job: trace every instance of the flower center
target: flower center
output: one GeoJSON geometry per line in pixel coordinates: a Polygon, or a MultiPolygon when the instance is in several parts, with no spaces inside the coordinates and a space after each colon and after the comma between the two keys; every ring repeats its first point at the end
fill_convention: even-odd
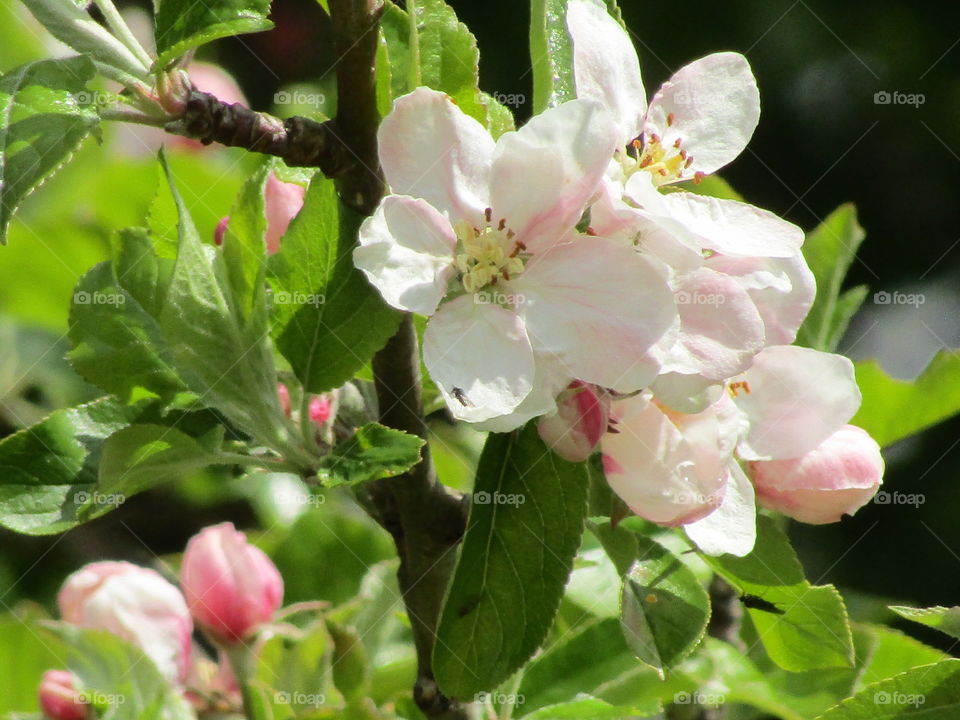
{"type": "MultiPolygon", "coordinates": [[[[631,142],[626,152],[622,153],[621,162],[625,173],[628,177],[634,173],[642,170],[650,172],[655,186],[687,179],[684,175],[693,162],[693,158],[682,146],[682,138],[677,138],[671,145],[665,145],[660,137],[655,133],[644,133],[631,142]]],[[[694,172],[691,177],[698,184],[703,177],[704,172],[694,172]]],[[[673,125],[673,113],[667,116],[667,126],[673,125]]]]}
{"type": "Polygon", "coordinates": [[[492,221],[492,210],[488,207],[485,212],[486,222],[482,228],[475,227],[466,221],[457,224],[455,230],[459,243],[459,251],[455,259],[455,266],[461,275],[461,281],[466,292],[473,293],[489,285],[495,285],[500,278],[507,281],[521,273],[524,268],[524,260],[521,254],[526,248],[522,242],[514,239],[515,233],[506,227],[506,221],[502,218],[495,225],[492,221]]]}

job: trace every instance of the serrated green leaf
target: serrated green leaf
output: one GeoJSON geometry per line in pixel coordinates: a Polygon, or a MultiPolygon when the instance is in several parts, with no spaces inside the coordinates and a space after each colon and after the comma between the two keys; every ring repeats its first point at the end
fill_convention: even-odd
{"type": "Polygon", "coordinates": [[[769,517],[759,516],[757,541],[754,550],[743,558],[726,555],[715,557],[704,556],[704,560],[745,598],[746,611],[755,626],[759,637],[771,659],[785,669],[794,672],[831,667],[851,666],[854,658],[853,644],[845,606],[841,597],[833,586],[813,586],[805,580],[802,568],[786,536],[769,517]]]}
{"type": "Polygon", "coordinates": [[[957,414],[960,409],[960,351],[941,349],[922,373],[913,381],[899,380],[891,377],[874,361],[855,363],[856,376],[863,398],[859,411],[851,422],[867,430],[883,448],[957,414]]]}
{"type": "Polygon", "coordinates": [[[890,610],[904,618],[938,630],[952,637],[960,639],[960,606],[948,607],[938,606],[927,608],[916,608],[904,606],[890,606],[890,610]]]}
{"type": "Polygon", "coordinates": [[[432,663],[438,684],[449,696],[468,697],[493,688],[519,668],[539,647],[552,623],[580,541],[586,507],[587,479],[585,465],[563,461],[544,445],[533,422],[514,434],[490,434],[480,461],[466,536],[441,616],[432,663]]]}
{"type": "Polygon", "coordinates": [[[22,199],[65,163],[85,137],[98,125],[99,119],[91,94],[85,92],[86,83],[96,75],[93,62],[84,56],[59,60],[42,60],[26,64],[0,76],[0,244],[5,244],[7,227],[15,209],[22,199]]]}
{"type": "Polygon", "coordinates": [[[408,470],[420,461],[420,449],[424,444],[424,440],[416,436],[375,423],[370,423],[358,429],[352,437],[337,445],[331,453],[323,458],[318,475],[324,485],[331,487],[342,485],[351,485],[398,475],[408,470]]]}
{"type": "Polygon", "coordinates": [[[637,535],[638,557],[624,578],[621,608],[621,624],[628,644],[640,660],[656,670],[663,678],[664,671],[673,667],[690,654],[703,638],[710,615],[710,599],[692,571],[678,558],[653,540],[637,535]]]}
{"type": "Polygon", "coordinates": [[[259,168],[244,184],[230,212],[222,246],[223,256],[235,301],[240,307],[240,314],[246,317],[263,316],[262,322],[266,322],[266,296],[265,291],[267,221],[265,211],[265,189],[272,163],[264,161],[259,168]]]}
{"type": "Polygon", "coordinates": [[[851,319],[866,296],[866,287],[856,287],[841,294],[841,287],[848,271],[865,236],[864,229],[858,224],[855,206],[846,203],[833,212],[815,229],[807,234],[802,248],[803,254],[815,277],[817,290],[814,303],[797,336],[798,344],[829,352],[834,351],[851,319]]]}
{"type": "Polygon", "coordinates": [[[960,660],[950,659],[931,665],[918,667],[896,676],[868,686],[856,695],[842,702],[819,716],[817,720],[908,720],[914,718],[929,720],[953,720],[960,712],[960,660]]]}
{"type": "Polygon", "coordinates": [[[270,8],[270,0],[206,0],[200,3],[189,0],[161,0],[155,22],[155,39],[158,56],[156,67],[162,69],[188,51],[219,38],[271,29],[274,24],[267,19],[270,8]]]}
{"type": "Polygon", "coordinates": [[[66,660],[68,669],[78,678],[82,692],[91,693],[102,711],[110,710],[108,716],[113,720],[195,720],[196,716],[187,700],[165,680],[156,666],[142,651],[108,632],[86,629],[65,623],[51,623],[46,626],[67,646],[66,660]]]}
{"type": "Polygon", "coordinates": [[[539,114],[548,108],[576,98],[576,93],[573,69],[573,43],[567,28],[566,21],[568,0],[530,0],[531,16],[529,43],[533,74],[533,114],[539,114]]]}
{"type": "Polygon", "coordinates": [[[542,708],[528,715],[521,716],[533,720],[621,720],[625,718],[637,718],[655,714],[656,711],[652,712],[645,708],[618,707],[596,698],[588,697],[582,697],[572,701],[542,708]]]}
{"type": "Polygon", "coordinates": [[[396,331],[402,314],[387,305],[351,261],[361,217],[339,202],[332,180],[315,178],[306,194],[303,208],[291,223],[279,252],[270,258],[268,267],[274,294],[273,334],[278,347],[307,391],[317,393],[340,386],[360,370],[396,331]]]}

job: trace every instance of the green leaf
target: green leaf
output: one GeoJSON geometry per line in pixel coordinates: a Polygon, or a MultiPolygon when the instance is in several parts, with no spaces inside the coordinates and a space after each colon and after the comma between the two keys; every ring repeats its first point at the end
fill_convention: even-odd
{"type": "Polygon", "coordinates": [[[841,288],[847,273],[865,236],[864,229],[858,224],[855,206],[846,203],[832,213],[815,229],[807,234],[802,250],[807,262],[815,277],[817,290],[815,301],[797,336],[797,343],[820,350],[831,352],[835,350],[851,319],[865,298],[867,290],[865,286],[859,286],[842,293],[841,288]]]}
{"type": "Polygon", "coordinates": [[[161,0],[156,14],[155,37],[158,56],[155,66],[162,69],[188,51],[217,39],[230,36],[267,30],[274,26],[267,18],[270,9],[270,0],[206,0],[200,3],[189,0],[161,0]]]}
{"type": "Polygon", "coordinates": [[[562,720],[566,719],[575,720],[621,720],[626,717],[634,718],[648,716],[656,713],[643,708],[631,708],[615,706],[596,698],[582,697],[572,701],[542,708],[531,714],[521,716],[530,720],[562,720]]]}
{"type": "Polygon", "coordinates": [[[387,305],[351,261],[361,217],[338,201],[333,181],[316,177],[308,189],[302,210],[291,223],[279,252],[270,258],[269,270],[274,293],[274,336],[278,347],[307,391],[317,393],[340,386],[360,370],[396,331],[401,314],[387,305]]]}
{"type": "Polygon", "coordinates": [[[257,652],[256,663],[252,678],[255,683],[270,690],[271,698],[275,705],[284,706],[298,713],[315,709],[328,704],[335,704],[340,698],[332,683],[331,665],[334,651],[334,644],[323,621],[317,621],[305,631],[281,631],[266,640],[257,652]]]}
{"type": "Polygon", "coordinates": [[[102,711],[110,710],[107,716],[114,720],[195,720],[195,715],[186,699],[168,684],[152,661],[140,650],[108,632],[85,629],[65,623],[50,623],[47,627],[67,645],[66,663],[69,670],[78,678],[83,692],[91,694],[95,706],[102,711]]]}
{"type": "Polygon", "coordinates": [[[890,606],[890,610],[904,618],[938,630],[952,637],[960,639],[960,606],[948,607],[937,606],[928,608],[915,608],[904,606],[890,606]]]}
{"type": "Polygon", "coordinates": [[[639,659],[656,670],[662,678],[666,669],[670,669],[690,654],[703,638],[710,615],[710,603],[708,595],[692,571],[678,558],[653,540],[637,535],[639,556],[624,579],[621,622],[627,642],[639,659]]]}
{"type": "Polygon", "coordinates": [[[531,16],[529,41],[533,73],[533,113],[538,114],[548,108],[576,98],[576,92],[573,71],[573,43],[567,29],[566,20],[568,0],[530,0],[531,16]]]}
{"type": "Polygon", "coordinates": [[[39,710],[37,689],[44,672],[61,664],[63,655],[63,648],[59,642],[48,637],[40,637],[35,626],[36,618],[7,613],[0,617],[0,675],[3,679],[0,683],[3,691],[0,695],[0,714],[16,711],[22,712],[39,710]]]}
{"type": "Polygon", "coordinates": [[[919,377],[911,382],[892,378],[875,361],[855,363],[856,376],[863,398],[859,411],[851,422],[867,430],[883,448],[957,414],[960,409],[960,351],[941,350],[919,377]]]}
{"type": "Polygon", "coordinates": [[[5,244],[7,227],[15,209],[23,198],[67,162],[82,140],[98,125],[99,119],[91,94],[85,92],[85,86],[96,74],[91,60],[84,56],[59,60],[42,60],[26,64],[0,76],[0,243],[5,244]]]}
{"type": "Polygon", "coordinates": [[[375,423],[370,423],[358,429],[353,436],[337,445],[331,453],[324,457],[317,475],[325,486],[351,485],[397,475],[407,471],[420,461],[420,448],[425,444],[422,438],[375,423]]]}
{"type": "Polygon", "coordinates": [[[927,720],[953,720],[960,711],[960,660],[950,659],[931,665],[918,667],[896,676],[868,686],[856,695],[842,702],[819,716],[818,720],[886,720],[920,718],[927,720]]]}
{"type": "Polygon", "coordinates": [[[489,435],[480,461],[466,536],[441,616],[433,659],[434,672],[440,687],[450,696],[469,697],[494,687],[520,667],[540,646],[553,620],[580,541],[586,508],[587,480],[585,465],[562,461],[544,445],[533,422],[519,432],[489,435]]]}
{"type": "Polygon", "coordinates": [[[704,556],[704,560],[745,597],[746,611],[771,659],[785,669],[794,672],[838,666],[851,666],[853,662],[853,644],[845,606],[841,597],[833,586],[813,586],[805,580],[802,568],[786,536],[769,517],[759,516],[757,541],[754,550],[743,559],[727,555],[716,557],[704,556]]]}
{"type": "Polygon", "coordinates": [[[142,412],[141,408],[125,405],[109,397],[78,407],[58,410],[38,424],[0,440],[0,525],[21,533],[38,535],[62,532],[82,522],[82,512],[96,488],[98,465],[104,442],[109,436],[133,422],[142,412]]]}
{"type": "Polygon", "coordinates": [[[267,221],[265,211],[265,190],[272,163],[264,162],[260,167],[244,184],[230,212],[222,247],[224,260],[235,300],[243,316],[254,316],[266,313],[265,277],[266,271],[266,243],[267,221]]]}
{"type": "Polygon", "coordinates": [[[334,643],[334,650],[332,666],[333,681],[336,687],[348,701],[358,700],[369,695],[370,689],[370,671],[365,650],[360,636],[356,629],[327,620],[327,629],[334,643]]]}
{"type": "Polygon", "coordinates": [[[211,464],[218,464],[218,458],[195,439],[173,427],[145,424],[138,424],[122,429],[107,439],[102,451],[100,463],[98,492],[108,497],[112,495],[125,498],[165,482],[184,477],[211,464]]]}

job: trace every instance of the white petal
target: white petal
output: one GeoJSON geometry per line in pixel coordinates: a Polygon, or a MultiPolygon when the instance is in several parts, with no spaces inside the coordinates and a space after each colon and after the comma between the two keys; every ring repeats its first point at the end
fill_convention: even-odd
{"type": "Polygon", "coordinates": [[[723,391],[723,385],[696,374],[681,374],[673,372],[666,372],[659,375],[650,387],[658,401],[674,410],[684,413],[696,413],[701,412],[718,400],[723,391]]]}
{"type": "Polygon", "coordinates": [[[389,304],[400,309],[425,315],[431,315],[445,294],[448,281],[456,274],[453,265],[456,237],[447,219],[425,201],[405,196],[390,195],[384,199],[374,214],[362,223],[359,233],[359,246],[354,251],[354,263],[380,292],[389,304]]]}
{"type": "Polygon", "coordinates": [[[702,552],[708,555],[715,556],[727,553],[739,557],[744,557],[752,551],[756,540],[756,504],[753,486],[736,462],[731,462],[730,473],[722,503],[714,512],[702,519],[684,526],[686,533],[702,552]]]}
{"type": "Polygon", "coordinates": [[[616,144],[616,130],[610,115],[596,102],[575,99],[537,115],[518,131],[505,133],[498,141],[491,171],[491,203],[494,221],[505,219],[508,227],[514,231],[530,252],[536,252],[554,244],[576,226],[588,202],[598,191],[616,144]]]}
{"type": "Polygon", "coordinates": [[[431,376],[455,417],[472,422],[484,420],[514,412],[532,389],[535,369],[532,349],[520,318],[514,313],[496,305],[474,303],[471,296],[462,296],[443,305],[427,324],[423,340],[423,358],[431,376]]]}
{"type": "Polygon", "coordinates": [[[764,347],[763,322],[750,296],[733,278],[706,268],[701,269],[675,277],[676,300],[681,322],[679,334],[675,343],[667,348],[659,344],[655,353],[660,358],[664,371],[700,375],[708,381],[721,381],[743,372],[750,364],[754,355],[764,347]]]}
{"type": "Polygon", "coordinates": [[[606,478],[611,487],[635,513],[653,522],[666,525],[686,524],[698,520],[711,512],[719,504],[726,475],[719,453],[717,440],[718,430],[716,416],[709,411],[698,415],[667,414],[644,394],[614,404],[611,415],[617,420],[615,433],[606,433],[601,444],[606,478]]]}
{"type": "Polygon", "coordinates": [[[603,238],[586,236],[554,248],[533,258],[522,275],[513,284],[524,300],[518,309],[524,318],[531,341],[537,351],[555,355],[573,378],[624,392],[637,390],[652,381],[659,369],[645,353],[674,323],[676,312],[664,275],[655,264],[632,249],[603,238]]]}
{"type": "Polygon", "coordinates": [[[756,305],[764,322],[766,342],[771,345],[791,344],[811,307],[816,293],[815,279],[802,254],[798,252],[795,256],[787,258],[736,258],[720,255],[716,255],[706,261],[707,266],[736,278],[748,292],[756,305]]]}
{"type": "Polygon", "coordinates": [[[693,161],[687,172],[691,174],[697,172],[712,173],[737,157],[747,145],[758,123],[760,110],[759,92],[747,59],[739,53],[724,52],[710,55],[688,64],[671,77],[651,100],[644,131],[659,135],[665,147],[672,146],[678,138],[693,161]],[[668,124],[668,116],[673,114],[672,124],[668,124]]]}
{"type": "Polygon", "coordinates": [[[792,257],[799,252],[804,239],[803,230],[767,211],[742,202],[705,196],[687,192],[674,192],[664,195],[664,201],[671,211],[671,215],[682,223],[697,236],[703,247],[726,255],[737,256],[792,257]]]}
{"type": "Polygon", "coordinates": [[[618,138],[622,146],[640,134],[647,105],[637,54],[626,31],[600,4],[587,0],[570,0],[567,12],[567,27],[573,42],[573,60],[577,97],[598,100],[611,112],[618,126],[618,138]]]}
{"type": "Polygon", "coordinates": [[[740,443],[739,454],[747,460],[783,459],[802,455],[813,449],[849,421],[860,405],[861,396],[855,380],[853,364],[846,357],[795,346],[773,346],[765,349],[755,357],[752,367],[739,378],[748,385],[734,388],[736,403],[749,419],[750,428],[746,438],[740,443]]]}
{"type": "Polygon", "coordinates": [[[474,426],[476,430],[492,432],[507,432],[522,426],[532,419],[554,412],[557,408],[556,399],[559,393],[570,384],[572,379],[556,359],[545,355],[535,354],[535,362],[536,366],[533,387],[529,393],[512,413],[476,423],[474,426]]]}
{"type": "Polygon", "coordinates": [[[446,212],[452,221],[468,219],[475,224],[481,224],[484,210],[489,206],[489,175],[495,144],[487,130],[477,121],[463,113],[446,94],[426,88],[420,88],[397,99],[390,113],[381,124],[378,134],[380,160],[387,180],[393,192],[425,199],[442,212],[446,212]]]}

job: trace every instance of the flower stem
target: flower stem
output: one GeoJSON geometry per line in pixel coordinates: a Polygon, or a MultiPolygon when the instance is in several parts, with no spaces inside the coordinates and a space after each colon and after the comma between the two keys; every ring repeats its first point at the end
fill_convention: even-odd
{"type": "Polygon", "coordinates": [[[111,0],[95,0],[96,5],[103,15],[116,38],[122,42],[148,70],[152,65],[153,60],[136,38],[123,18],[111,0]]]}

